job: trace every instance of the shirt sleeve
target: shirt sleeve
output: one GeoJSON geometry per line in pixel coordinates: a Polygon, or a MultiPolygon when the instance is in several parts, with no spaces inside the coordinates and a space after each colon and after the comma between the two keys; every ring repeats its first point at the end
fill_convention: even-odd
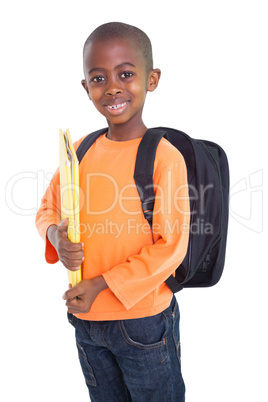
{"type": "Polygon", "coordinates": [[[49,227],[54,224],[57,225],[60,223],[61,219],[60,196],[60,191],[59,168],[55,173],[41,201],[41,204],[36,216],[36,226],[38,231],[40,235],[45,241],[45,258],[47,262],[52,264],[59,261],[58,255],[56,250],[53,246],[49,241],[47,237],[47,231],[49,227]]]}
{"type": "Polygon", "coordinates": [[[140,250],[139,254],[129,257],[127,261],[112,268],[103,274],[104,279],[111,290],[127,309],[129,309],[162,284],[173,273],[183,260],[186,254],[188,244],[190,215],[186,165],[181,155],[179,161],[161,170],[155,183],[155,203],[153,217],[153,244],[144,247],[140,250]]]}

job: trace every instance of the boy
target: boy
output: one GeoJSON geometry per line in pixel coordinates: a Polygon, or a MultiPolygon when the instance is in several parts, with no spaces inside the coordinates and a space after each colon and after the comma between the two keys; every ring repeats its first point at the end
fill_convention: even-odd
{"type": "MultiPolygon", "coordinates": [[[[79,358],[92,401],[105,402],[137,401],[184,402],[185,389],[180,367],[179,312],[176,300],[165,282],[183,259],[187,249],[189,218],[189,206],[186,167],[182,156],[168,141],[162,139],[157,150],[154,166],[155,205],[153,219],[153,234],[142,212],[140,200],[133,177],[135,163],[138,146],[147,129],[141,117],[147,92],[156,90],[160,77],[160,70],[153,68],[151,44],[147,35],[136,27],[120,23],[108,23],[97,28],[85,42],[83,56],[85,78],[82,84],[94,106],[106,118],[108,125],[107,133],[99,137],[88,151],[80,164],[80,199],[81,243],[73,244],[67,238],[68,220],[60,221],[60,211],[59,172],[56,172],[43,198],[36,220],[38,230],[46,242],[46,259],[50,264],[60,260],[67,269],[74,270],[82,263],[83,281],[64,293],[70,323],[76,328],[76,336],[79,358]]],[[[82,139],[74,144],[76,150],[82,139]]]]}

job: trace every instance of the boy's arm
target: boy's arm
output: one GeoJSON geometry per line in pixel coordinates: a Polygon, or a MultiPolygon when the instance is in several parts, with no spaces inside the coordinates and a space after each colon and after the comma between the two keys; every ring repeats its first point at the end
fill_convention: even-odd
{"type": "MultiPolygon", "coordinates": [[[[37,229],[40,235],[45,241],[45,258],[47,262],[53,264],[59,261],[59,256],[54,244],[51,241],[49,231],[51,231],[50,227],[57,226],[61,223],[61,211],[60,188],[60,173],[58,168],[54,174],[52,179],[41,201],[41,204],[36,216],[36,221],[35,221],[37,229]]],[[[77,141],[73,144],[75,149],[76,150],[85,137],[83,137],[77,141]]]]}
{"type": "Polygon", "coordinates": [[[59,170],[54,175],[41,202],[41,205],[36,217],[36,225],[40,234],[45,241],[45,257],[47,262],[52,264],[57,262],[60,260],[67,269],[72,270],[78,269],[84,258],[83,243],[72,243],[68,238],[68,220],[67,218],[61,221],[60,200],[59,170]]]}
{"type": "MultiPolygon", "coordinates": [[[[60,196],[60,189],[59,168],[55,173],[41,201],[41,205],[36,216],[36,226],[40,235],[45,241],[45,258],[47,262],[52,264],[61,261],[66,268],[73,271],[80,268],[84,258],[83,243],[72,243],[68,238],[68,219],[61,220],[61,214],[60,207],[61,203],[60,196]]],[[[66,301],[66,305],[70,313],[81,313],[89,311],[93,302],[99,293],[108,287],[102,275],[90,280],[83,280],[73,288],[68,290],[63,297],[66,301]]]]}
{"type": "Polygon", "coordinates": [[[186,165],[182,157],[179,162],[175,163],[167,168],[162,170],[157,186],[155,198],[154,216],[153,217],[154,243],[142,248],[139,254],[131,256],[126,262],[112,268],[103,274],[103,276],[108,286],[125,307],[129,309],[161,285],[173,273],[183,260],[186,254],[188,245],[190,214],[186,165]],[[165,201],[163,203],[163,193],[165,201]]]}

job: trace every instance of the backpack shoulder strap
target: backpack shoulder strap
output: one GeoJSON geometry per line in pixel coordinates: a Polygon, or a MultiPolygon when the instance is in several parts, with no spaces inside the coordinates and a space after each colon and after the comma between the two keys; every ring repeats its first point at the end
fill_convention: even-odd
{"type": "Polygon", "coordinates": [[[165,131],[156,129],[148,129],[142,139],[138,148],[137,154],[134,174],[134,178],[136,185],[141,201],[142,205],[142,209],[145,217],[152,228],[153,211],[155,198],[153,184],[153,178],[154,162],[155,158],[156,150],[160,141],[165,134],[165,131]]]}
{"type": "MultiPolygon", "coordinates": [[[[153,184],[153,177],[154,161],[157,147],[162,137],[166,135],[165,130],[153,129],[148,129],[142,139],[138,148],[134,173],[134,178],[141,201],[143,212],[145,217],[152,228],[152,222],[154,203],[155,200],[153,184]]],[[[76,152],[79,164],[88,150],[97,139],[100,136],[107,132],[109,128],[103,128],[105,129],[98,130],[86,136],[79,146],[76,152]]]]}
{"type": "MultiPolygon", "coordinates": [[[[163,136],[168,136],[166,131],[162,129],[149,129],[144,136],[141,141],[138,149],[134,174],[134,178],[141,201],[143,213],[149,224],[152,230],[153,211],[155,199],[153,184],[153,175],[155,155],[159,143],[163,136]]],[[[165,282],[170,287],[173,292],[183,289],[183,288],[175,278],[172,274],[165,282]]]]}
{"type": "Polygon", "coordinates": [[[82,160],[84,156],[88,150],[96,140],[99,136],[105,134],[108,130],[108,128],[104,128],[106,129],[101,129],[94,132],[86,136],[81,143],[78,148],[76,152],[79,163],[81,163],[82,160]]]}

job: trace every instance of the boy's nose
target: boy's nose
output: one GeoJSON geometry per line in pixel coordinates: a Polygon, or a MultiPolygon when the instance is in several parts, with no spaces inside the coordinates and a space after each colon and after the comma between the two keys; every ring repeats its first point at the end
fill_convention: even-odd
{"type": "Polygon", "coordinates": [[[123,90],[118,88],[117,88],[113,87],[115,88],[110,88],[107,90],[106,91],[106,95],[110,96],[114,96],[119,94],[123,92],[123,90]]]}
{"type": "Polygon", "coordinates": [[[120,84],[120,83],[121,82],[114,77],[108,80],[108,87],[105,92],[106,95],[110,96],[114,96],[122,93],[123,91],[123,90],[120,84]]]}

